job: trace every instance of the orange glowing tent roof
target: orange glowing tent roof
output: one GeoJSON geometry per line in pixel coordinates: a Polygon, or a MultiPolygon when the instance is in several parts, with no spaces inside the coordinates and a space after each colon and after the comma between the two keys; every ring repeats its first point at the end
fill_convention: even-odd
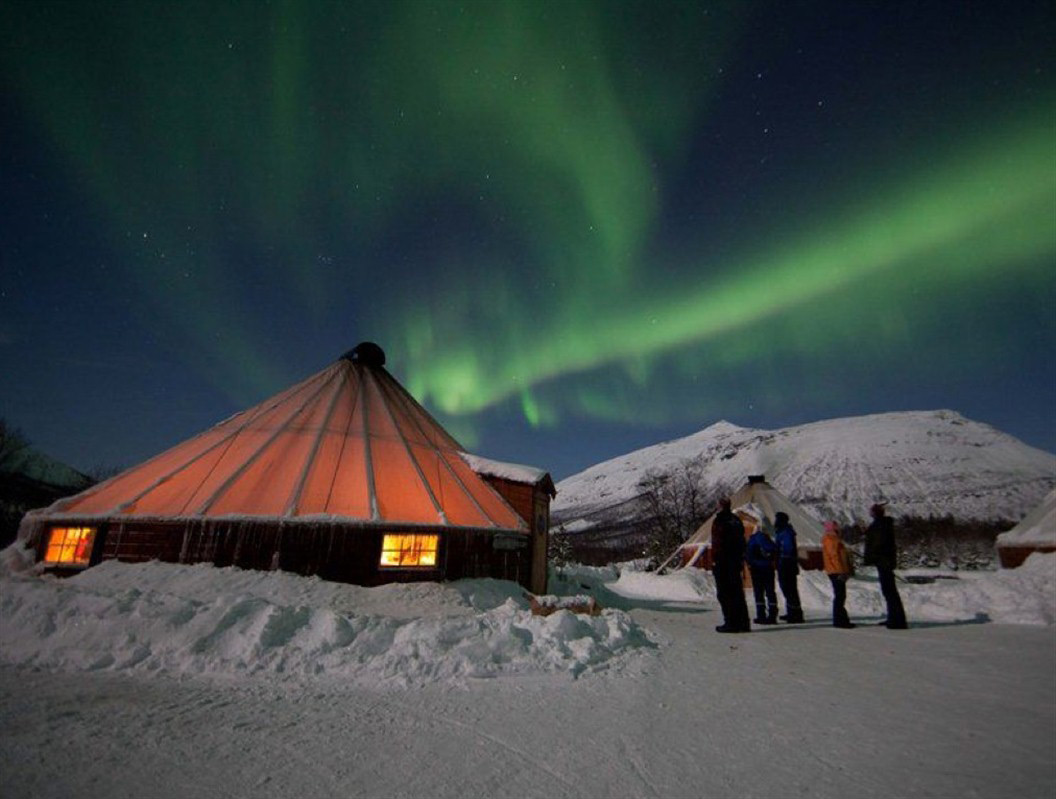
{"type": "Polygon", "coordinates": [[[57,502],[46,512],[70,517],[157,518],[267,517],[293,520],[330,519],[382,525],[398,524],[527,530],[524,520],[466,463],[460,446],[385,369],[382,349],[367,341],[312,377],[180,444],[150,460],[80,494],[57,502]]]}

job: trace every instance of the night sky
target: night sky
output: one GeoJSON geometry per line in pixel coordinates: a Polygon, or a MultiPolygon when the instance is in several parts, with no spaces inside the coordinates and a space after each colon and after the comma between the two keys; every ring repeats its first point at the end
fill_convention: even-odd
{"type": "Polygon", "coordinates": [[[464,445],[482,455],[549,468],[557,479],[631,449],[692,432],[719,420],[770,428],[862,413],[949,408],[1056,452],[1056,6],[1051,2],[835,2],[719,3],[490,0],[483,2],[70,2],[5,0],[0,14],[0,414],[40,449],[79,468],[130,466],[321,369],[363,339],[381,343],[391,371],[464,445]]]}

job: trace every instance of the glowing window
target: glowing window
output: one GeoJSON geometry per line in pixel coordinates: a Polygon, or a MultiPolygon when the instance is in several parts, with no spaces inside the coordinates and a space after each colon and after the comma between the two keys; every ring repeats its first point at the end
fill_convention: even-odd
{"type": "Polygon", "coordinates": [[[385,534],[383,538],[380,567],[397,567],[401,568],[412,567],[436,567],[439,535],[411,534],[385,534]]]}
{"type": "Polygon", "coordinates": [[[44,560],[45,564],[54,565],[64,565],[87,566],[90,560],[96,529],[91,527],[59,527],[51,530],[44,560]]]}

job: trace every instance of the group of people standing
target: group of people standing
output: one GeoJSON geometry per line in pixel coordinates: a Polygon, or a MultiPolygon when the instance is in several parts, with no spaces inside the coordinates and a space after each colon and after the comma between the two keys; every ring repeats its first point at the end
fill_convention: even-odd
{"type": "MultiPolygon", "coordinates": [[[[756,608],[754,622],[760,625],[775,625],[780,619],[793,625],[805,621],[798,591],[799,566],[796,533],[786,512],[775,513],[773,539],[761,524],[746,541],[743,523],[731,509],[730,499],[722,498],[711,530],[712,570],[724,621],[716,630],[722,633],[750,632],[751,624],[742,581],[742,570],[746,561],[750,572],[756,608]],[[780,617],[775,586],[775,577],[785,601],[786,613],[780,617]]],[[[905,614],[895,580],[897,554],[892,521],[886,515],[883,503],[871,507],[872,522],[866,532],[863,563],[876,566],[882,591],[887,607],[887,616],[883,624],[890,629],[907,629],[905,614]]],[[[834,627],[847,629],[854,628],[845,607],[847,582],[853,574],[853,565],[836,521],[827,521],[822,539],[823,563],[833,589],[832,622],[834,627]]]]}

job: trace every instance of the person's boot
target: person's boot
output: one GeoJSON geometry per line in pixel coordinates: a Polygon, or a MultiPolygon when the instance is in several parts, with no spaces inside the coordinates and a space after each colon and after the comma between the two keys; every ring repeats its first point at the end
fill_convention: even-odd
{"type": "Polygon", "coordinates": [[[786,619],[787,623],[792,624],[804,623],[805,619],[802,610],[797,611],[792,611],[788,614],[786,619]]]}
{"type": "Polygon", "coordinates": [[[775,606],[770,608],[768,614],[766,623],[770,625],[777,625],[778,608],[775,606]]]}

